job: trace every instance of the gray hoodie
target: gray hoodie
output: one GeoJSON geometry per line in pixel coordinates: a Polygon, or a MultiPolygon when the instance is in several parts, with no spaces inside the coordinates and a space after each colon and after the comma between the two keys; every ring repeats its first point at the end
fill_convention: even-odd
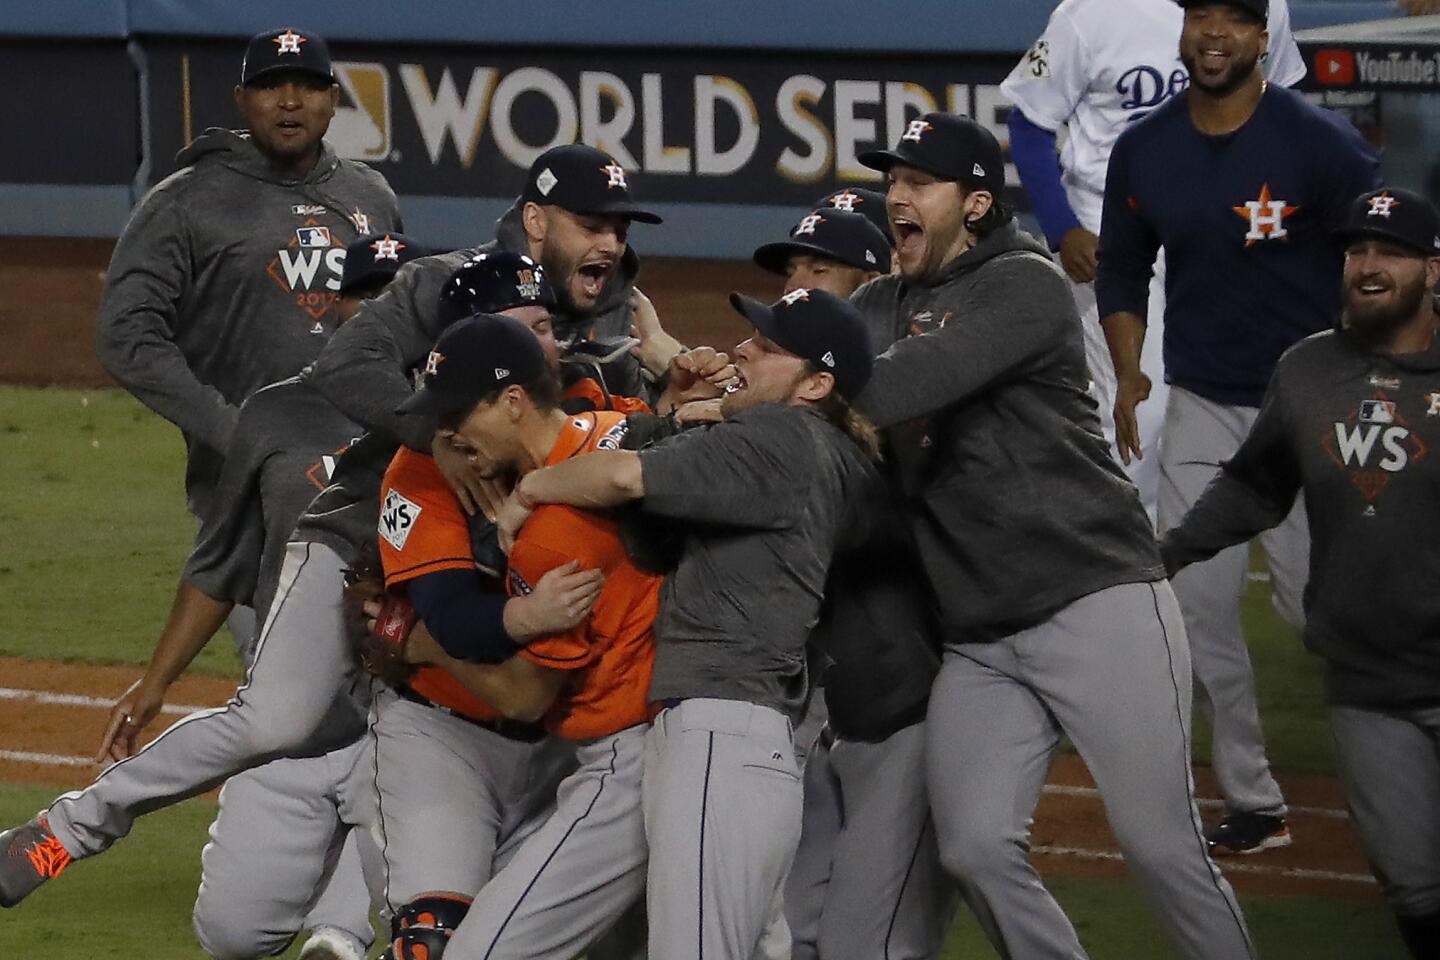
{"type": "Polygon", "coordinates": [[[1081,326],[1069,287],[1043,246],[1012,223],[990,234],[926,281],[912,282],[891,274],[863,286],[852,298],[871,322],[878,357],[871,380],[856,405],[887,432],[917,543],[934,592],[946,641],[990,640],[1043,620],[1070,601],[1112,585],[1163,579],[1156,542],[1136,492],[1112,457],[1101,434],[1095,402],[1089,397],[1081,326]]]}
{"type": "MultiPolygon", "coordinates": [[[[416,260],[404,265],[382,295],[369,303],[333,337],[309,374],[315,387],[340,409],[369,429],[379,431],[417,451],[429,452],[433,425],[427,418],[395,414],[395,409],[412,393],[412,376],[440,335],[439,291],[459,266],[475,254],[501,250],[528,254],[528,247],[520,225],[518,202],[497,223],[495,242],[416,260]]],[[[640,260],[628,246],[617,272],[603,291],[595,308],[587,318],[557,317],[557,338],[588,319],[596,336],[628,334],[631,318],[629,302],[640,260]]],[[[605,377],[610,391],[625,396],[641,395],[638,367],[631,361],[629,375],[605,377]]]]}
{"type": "Polygon", "coordinates": [[[244,134],[212,128],[178,154],[179,170],[155,186],[139,203],[113,253],[97,322],[96,351],[106,370],[141,401],[182,429],[189,453],[186,483],[192,510],[202,515],[218,476],[241,402],[261,387],[294,375],[315,358],[334,327],[334,306],[346,244],[366,232],[401,229],[396,198],[382,176],[361,163],[337,158],[327,145],[310,175],[298,180],[282,177],[244,134]]]}

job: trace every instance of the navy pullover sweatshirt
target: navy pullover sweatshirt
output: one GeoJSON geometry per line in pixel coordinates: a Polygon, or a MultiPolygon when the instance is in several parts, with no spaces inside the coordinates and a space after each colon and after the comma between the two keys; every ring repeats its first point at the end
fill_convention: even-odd
{"type": "Polygon", "coordinates": [[[1175,97],[1121,134],[1108,166],[1096,288],[1100,317],[1123,311],[1145,317],[1152,263],[1162,244],[1167,257],[1164,360],[1167,382],[1221,404],[1258,407],[1280,354],[1300,339],[1329,327],[1338,310],[1342,248],[1331,236],[1355,196],[1379,186],[1379,155],[1342,116],[1310,104],[1291,90],[1272,86],[1264,92],[1251,118],[1235,132],[1217,137],[1200,133],[1190,119],[1187,97],[1175,97]]]}

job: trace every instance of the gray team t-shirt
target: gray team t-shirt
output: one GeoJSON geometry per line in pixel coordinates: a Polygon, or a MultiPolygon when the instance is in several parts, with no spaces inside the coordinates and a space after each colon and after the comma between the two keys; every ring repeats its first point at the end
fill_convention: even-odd
{"type": "Polygon", "coordinates": [[[710,427],[687,431],[641,452],[645,512],[686,522],[685,548],[677,568],[666,580],[656,623],[657,653],[650,693],[652,701],[699,697],[741,700],[771,707],[796,718],[807,691],[805,644],[818,616],[830,562],[843,533],[855,526],[865,484],[874,469],[856,444],[821,417],[804,408],[765,403],[710,427]]]}
{"type": "Polygon", "coordinates": [[[184,579],[212,598],[253,606],[263,620],[273,597],[286,544],[302,512],[329,482],[339,452],[358,434],[360,429],[297,377],[260,389],[243,405],[211,508],[202,520],[201,530],[183,573],[184,579]]]}

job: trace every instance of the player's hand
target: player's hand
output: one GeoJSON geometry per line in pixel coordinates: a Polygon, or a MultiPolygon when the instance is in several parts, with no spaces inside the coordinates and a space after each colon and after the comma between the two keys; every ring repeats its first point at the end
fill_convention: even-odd
{"type": "Polygon", "coordinates": [[[706,400],[722,396],[725,388],[738,374],[728,355],[709,347],[698,347],[671,359],[670,372],[665,393],[657,406],[658,411],[663,412],[693,400],[706,400]]]}
{"type": "Polygon", "coordinates": [[[1132,455],[1136,459],[1143,459],[1136,409],[1150,395],[1152,383],[1150,377],[1137,370],[1123,375],[1117,373],[1116,400],[1114,408],[1114,414],[1117,451],[1123,463],[1129,465],[1132,455]]]}
{"type": "Polygon", "coordinates": [[[533,507],[522,504],[517,491],[513,492],[504,500],[493,521],[496,527],[500,548],[508,555],[513,548],[516,537],[533,510],[533,507]]]}
{"type": "Polygon", "coordinates": [[[723,419],[722,408],[723,398],[708,399],[688,402],[678,407],[673,414],[677,422],[684,424],[713,423],[723,419]]]}
{"type": "Polygon", "coordinates": [[[158,715],[164,703],[165,688],[148,684],[145,676],[133,684],[120,698],[112,708],[95,762],[100,763],[108,759],[119,761],[136,753],[138,737],[158,715]]]}
{"type": "Polygon", "coordinates": [[[1098,249],[1098,236],[1082,227],[1077,226],[1066,232],[1061,241],[1059,251],[1061,264],[1067,274],[1074,283],[1093,283],[1096,277],[1098,249]]]}
{"type": "Polygon", "coordinates": [[[524,641],[543,635],[572,629],[588,616],[603,588],[605,577],[599,569],[581,570],[579,562],[573,560],[566,564],[547,571],[528,595],[513,598],[507,602],[505,613],[506,630],[514,640],[524,641]]]}
{"type": "Polygon", "coordinates": [[[454,432],[446,430],[436,430],[432,438],[431,453],[437,467],[455,494],[465,512],[473,517],[489,499],[486,484],[464,452],[455,447],[451,440],[454,432]]]}
{"type": "Polygon", "coordinates": [[[632,292],[629,302],[633,312],[633,319],[630,334],[641,342],[631,349],[631,354],[654,376],[658,377],[666,371],[673,357],[684,350],[683,345],[663,329],[652,301],[636,287],[632,292]]]}

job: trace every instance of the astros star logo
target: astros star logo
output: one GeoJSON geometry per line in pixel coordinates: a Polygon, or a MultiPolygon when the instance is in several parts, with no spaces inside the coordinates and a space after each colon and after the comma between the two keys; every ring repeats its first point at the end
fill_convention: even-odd
{"type": "Polygon", "coordinates": [[[625,177],[625,170],[619,165],[613,162],[601,168],[608,176],[607,188],[613,188],[618,187],[622,189],[628,189],[625,177]]]}
{"type": "Polygon", "coordinates": [[[1267,181],[1262,186],[1258,200],[1246,201],[1243,206],[1232,207],[1233,211],[1239,216],[1249,221],[1250,227],[1245,236],[1247,248],[1259,241],[1287,238],[1289,234],[1284,224],[1284,218],[1297,212],[1302,208],[1295,206],[1289,206],[1286,201],[1272,199],[1267,181]]]}
{"type": "Polygon", "coordinates": [[[818,214],[809,214],[802,219],[793,231],[792,236],[813,235],[817,226],[821,223],[825,222],[825,218],[818,214]]]}
{"type": "Polygon", "coordinates": [[[932,129],[932,125],[922,119],[915,119],[910,121],[905,133],[901,138],[902,141],[921,142],[924,133],[932,129]]]}
{"type": "Polygon", "coordinates": [[[444,361],[445,356],[437,351],[432,350],[428,355],[423,375],[430,376],[438,375],[438,366],[444,361]]]}
{"type": "Polygon", "coordinates": [[[799,288],[784,295],[781,299],[787,306],[791,306],[800,301],[809,301],[809,290],[806,288],[799,288]]]}
{"type": "Polygon", "coordinates": [[[1435,416],[1440,415],[1440,392],[1433,392],[1425,395],[1425,399],[1428,405],[1426,416],[1435,416]]]}
{"type": "Polygon", "coordinates": [[[360,211],[358,206],[349,218],[359,233],[364,234],[370,233],[370,225],[368,215],[360,211]]]}
{"type": "Polygon", "coordinates": [[[831,207],[847,212],[855,212],[855,207],[857,203],[863,202],[863,198],[856,194],[847,190],[833,195],[830,199],[831,207]]]}
{"type": "Polygon", "coordinates": [[[398,261],[399,251],[405,249],[406,245],[392,238],[387,233],[382,239],[370,244],[371,249],[375,251],[374,257],[376,261],[386,259],[398,261]]]}
{"type": "Polygon", "coordinates": [[[1399,201],[1385,192],[1368,199],[1369,208],[1366,216],[1377,216],[1389,218],[1394,207],[1401,205],[1399,201]]]}
{"type": "Polygon", "coordinates": [[[307,42],[307,38],[301,36],[288,29],[284,33],[276,36],[271,40],[278,45],[277,54],[291,54],[300,55],[300,44],[307,42]]]}

